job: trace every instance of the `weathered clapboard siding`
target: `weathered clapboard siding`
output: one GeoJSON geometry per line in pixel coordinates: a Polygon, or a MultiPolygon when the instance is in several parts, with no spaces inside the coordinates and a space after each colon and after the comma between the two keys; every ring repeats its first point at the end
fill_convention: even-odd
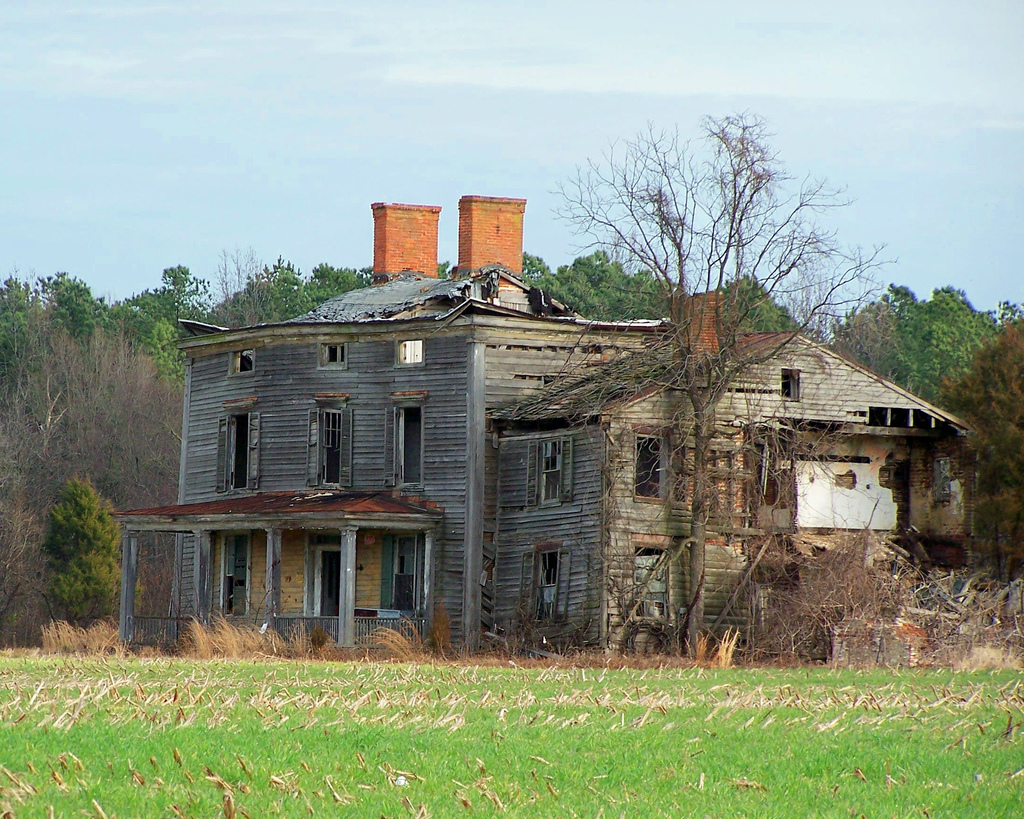
{"type": "Polygon", "coordinates": [[[509,627],[515,619],[524,594],[529,594],[533,576],[523,578],[523,571],[533,572],[532,558],[538,544],[558,544],[568,552],[570,562],[566,593],[567,614],[570,625],[579,630],[579,638],[596,642],[600,631],[601,503],[603,489],[601,467],[603,442],[600,427],[592,425],[567,431],[505,437],[500,441],[499,459],[500,502],[497,538],[496,595],[495,620],[504,627],[509,627]],[[573,442],[572,500],[556,505],[526,506],[527,460],[531,446],[542,439],[569,436],[573,442]]]}
{"type": "MultiPolygon", "coordinates": [[[[689,511],[685,504],[669,503],[667,486],[664,498],[641,498],[635,496],[637,435],[665,435],[665,442],[678,441],[679,432],[671,420],[678,416],[681,397],[662,392],[616,408],[608,419],[607,477],[610,487],[605,507],[608,532],[609,573],[607,578],[609,639],[615,645],[622,622],[621,605],[630,605],[635,593],[634,558],[638,549],[673,549],[678,556],[669,567],[669,621],[673,623],[690,600],[689,571],[689,549],[684,545],[689,533],[689,511]]],[[[705,563],[705,614],[709,623],[718,617],[746,568],[747,561],[740,543],[730,543],[727,536],[711,534],[707,545],[705,563]]],[[[736,509],[745,509],[745,474],[738,464],[733,473],[736,509]]],[[[738,429],[726,437],[727,426],[714,446],[719,449],[737,449],[743,437],[738,429]]],[[[735,605],[723,622],[726,627],[744,624],[747,613],[742,605],[735,605]]],[[[738,515],[726,522],[728,529],[743,522],[743,515],[738,515]]]]}
{"type": "Polygon", "coordinates": [[[764,363],[751,366],[732,382],[723,404],[723,410],[744,418],[787,418],[868,424],[869,407],[922,408],[922,402],[840,356],[835,352],[798,337],[772,359],[764,363]],[[799,371],[799,400],[785,399],[781,393],[783,369],[799,371]]]}

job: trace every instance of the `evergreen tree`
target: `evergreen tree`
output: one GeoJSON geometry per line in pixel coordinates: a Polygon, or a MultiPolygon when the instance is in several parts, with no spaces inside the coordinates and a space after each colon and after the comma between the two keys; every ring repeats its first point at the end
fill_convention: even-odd
{"type": "Polygon", "coordinates": [[[49,529],[42,545],[50,572],[48,588],[49,602],[55,616],[80,624],[87,624],[101,618],[112,616],[116,611],[120,577],[117,556],[120,534],[109,505],[101,499],[89,482],[73,478],[66,483],[50,513],[49,529]]]}

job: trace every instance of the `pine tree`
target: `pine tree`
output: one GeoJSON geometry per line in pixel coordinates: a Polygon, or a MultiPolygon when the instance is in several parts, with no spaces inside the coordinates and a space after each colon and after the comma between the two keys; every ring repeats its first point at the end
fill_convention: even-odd
{"type": "Polygon", "coordinates": [[[48,594],[50,606],[56,616],[81,624],[87,624],[115,613],[120,580],[117,554],[120,537],[118,527],[111,514],[111,508],[96,492],[89,482],[73,478],[66,483],[50,513],[50,523],[43,547],[50,571],[48,594]]]}

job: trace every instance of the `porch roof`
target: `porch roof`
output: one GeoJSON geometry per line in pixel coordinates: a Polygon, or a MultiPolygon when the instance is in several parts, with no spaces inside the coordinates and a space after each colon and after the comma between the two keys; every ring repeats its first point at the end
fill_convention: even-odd
{"type": "Polygon", "coordinates": [[[199,528],[220,528],[231,529],[293,526],[323,528],[341,525],[371,528],[421,529],[435,525],[443,516],[443,511],[431,503],[394,495],[388,492],[311,490],[295,492],[268,492],[224,498],[211,501],[124,511],[114,516],[127,530],[190,531],[199,528]]]}

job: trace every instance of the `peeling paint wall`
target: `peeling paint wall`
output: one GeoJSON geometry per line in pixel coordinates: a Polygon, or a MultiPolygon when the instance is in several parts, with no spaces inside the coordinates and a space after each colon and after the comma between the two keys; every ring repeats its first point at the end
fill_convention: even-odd
{"type": "Polygon", "coordinates": [[[887,530],[895,527],[897,510],[891,491],[879,485],[878,467],[875,463],[803,462],[797,466],[797,526],[806,528],[861,529],[865,528],[887,530]]]}

